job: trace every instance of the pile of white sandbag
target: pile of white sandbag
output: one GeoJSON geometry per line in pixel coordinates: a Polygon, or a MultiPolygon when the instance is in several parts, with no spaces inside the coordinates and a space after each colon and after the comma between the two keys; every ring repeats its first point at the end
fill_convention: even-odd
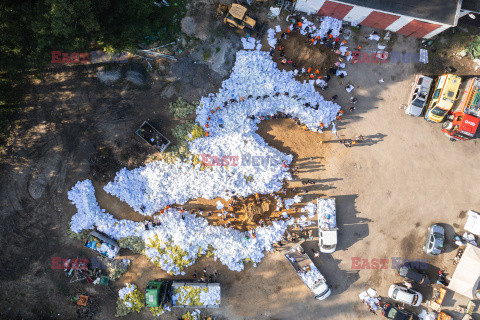
{"type": "Polygon", "coordinates": [[[192,307],[201,306],[215,306],[220,304],[221,298],[221,291],[220,286],[208,286],[204,287],[200,286],[186,285],[179,286],[173,285],[172,288],[172,302],[173,306],[180,305],[192,307]]]}
{"type": "Polygon", "coordinates": [[[336,228],[336,215],[335,198],[330,198],[328,199],[318,199],[317,202],[318,222],[320,228],[328,230],[336,228]]]}
{"type": "MultiPolygon", "coordinates": [[[[304,35],[308,33],[315,37],[320,36],[320,38],[327,36],[327,32],[332,29],[331,33],[334,38],[338,37],[340,34],[340,30],[342,26],[342,21],[332,17],[325,16],[321,18],[321,23],[319,27],[315,26],[315,24],[304,17],[302,19],[302,25],[300,29],[300,33],[304,35]]],[[[289,28],[293,28],[292,24],[289,28]]]]}
{"type": "Polygon", "coordinates": [[[221,88],[217,94],[202,98],[197,109],[197,121],[210,135],[190,142],[190,152],[200,155],[205,154],[221,157],[267,157],[271,159],[269,167],[252,163],[242,163],[237,166],[214,166],[205,170],[199,165],[194,165],[189,161],[181,161],[171,164],[161,161],[152,162],[143,167],[132,170],[123,169],[118,172],[114,180],[105,186],[105,191],[120,198],[141,214],[151,215],[170,204],[183,204],[189,200],[201,197],[208,199],[219,197],[229,199],[231,195],[246,196],[256,193],[271,193],[281,189],[284,179],[291,179],[288,169],[283,166],[283,160],[290,164],[292,156],[284,154],[267,144],[256,132],[259,122],[279,112],[296,118],[312,131],[322,131],[321,127],[328,127],[335,119],[340,106],[330,101],[326,101],[310,84],[296,81],[293,72],[279,71],[267,52],[253,51],[239,51],[237,55],[236,62],[230,78],[224,81],[221,88]],[[317,108],[307,107],[306,103],[317,108]]]}
{"type": "Polygon", "coordinates": [[[313,288],[317,282],[324,278],[323,276],[312,262],[307,269],[307,267],[305,267],[303,271],[302,269],[299,273],[299,275],[303,281],[309,288],[313,288]]]}
{"type": "Polygon", "coordinates": [[[158,220],[161,224],[146,231],[144,223],[116,219],[99,207],[94,194],[94,187],[89,179],[76,184],[69,192],[69,198],[77,208],[77,212],[71,219],[71,230],[78,233],[86,229],[96,229],[115,239],[131,236],[141,236],[145,242],[145,255],[161,268],[171,274],[185,274],[184,269],[194,263],[200,254],[204,254],[211,248],[215,258],[219,260],[231,270],[240,271],[244,268],[243,261],[251,261],[255,264],[260,262],[264,256],[264,251],[271,251],[273,243],[280,241],[288,225],[293,225],[293,218],[287,221],[280,220],[274,221],[271,225],[257,228],[250,232],[243,232],[218,226],[209,225],[206,219],[186,212],[182,213],[173,209],[166,210],[165,214],[159,215],[158,220]],[[85,211],[86,207],[89,211],[85,211]]]}
{"type": "Polygon", "coordinates": [[[276,43],[277,39],[275,38],[276,30],[272,28],[271,28],[267,30],[267,41],[269,45],[271,48],[275,48],[276,43]]]}

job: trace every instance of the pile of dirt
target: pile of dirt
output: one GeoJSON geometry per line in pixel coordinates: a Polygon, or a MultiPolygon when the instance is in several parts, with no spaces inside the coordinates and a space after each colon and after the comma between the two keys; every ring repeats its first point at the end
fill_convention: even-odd
{"type": "MultiPolygon", "coordinates": [[[[331,48],[328,48],[324,45],[318,43],[314,46],[309,42],[308,37],[296,32],[292,32],[286,37],[288,38],[281,41],[280,45],[285,48],[285,58],[294,61],[296,65],[296,69],[300,70],[303,68],[307,69],[310,67],[314,70],[318,69],[320,71],[320,75],[326,75],[327,71],[337,60],[337,55],[333,52],[331,48]]],[[[275,49],[274,60],[279,62],[278,67],[281,69],[291,70],[292,68],[288,65],[284,67],[280,62],[282,59],[277,45],[275,49]]]]}

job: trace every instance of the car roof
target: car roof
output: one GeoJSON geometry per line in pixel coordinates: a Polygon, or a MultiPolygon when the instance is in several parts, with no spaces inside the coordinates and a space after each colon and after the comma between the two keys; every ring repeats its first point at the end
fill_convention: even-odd
{"type": "Polygon", "coordinates": [[[394,309],[397,311],[393,320],[406,320],[410,319],[410,315],[397,308],[395,308],[395,306],[391,304],[389,304],[387,308],[385,310],[385,314],[388,315],[391,310],[394,309]]]}
{"type": "Polygon", "coordinates": [[[410,304],[412,304],[414,298],[414,294],[403,291],[400,286],[396,286],[395,290],[396,289],[398,289],[395,300],[401,301],[410,304]]]}

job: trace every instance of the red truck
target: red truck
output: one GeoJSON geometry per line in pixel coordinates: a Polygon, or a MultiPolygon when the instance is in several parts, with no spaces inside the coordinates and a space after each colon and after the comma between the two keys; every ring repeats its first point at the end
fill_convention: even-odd
{"type": "Polygon", "coordinates": [[[447,118],[447,121],[443,122],[442,131],[452,140],[468,140],[474,138],[475,135],[480,122],[480,78],[473,78],[467,81],[465,89],[462,93],[462,98],[457,108],[451,111],[447,118]]]}

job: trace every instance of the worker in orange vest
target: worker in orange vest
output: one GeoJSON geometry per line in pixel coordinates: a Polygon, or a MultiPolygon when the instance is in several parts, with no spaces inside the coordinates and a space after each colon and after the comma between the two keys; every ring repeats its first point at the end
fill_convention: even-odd
{"type": "Polygon", "coordinates": [[[309,73],[313,70],[312,69],[310,66],[307,70],[307,73],[309,73]]]}
{"type": "Polygon", "coordinates": [[[291,31],[290,28],[287,28],[286,32],[288,35],[291,31]]]}
{"type": "Polygon", "coordinates": [[[298,27],[302,27],[302,22],[299,21],[298,23],[298,27]]]}
{"type": "Polygon", "coordinates": [[[315,74],[319,75],[317,74],[319,74],[319,70],[317,68],[315,71],[315,74]]]}
{"type": "Polygon", "coordinates": [[[314,74],[310,74],[310,79],[314,79],[314,74]]]}
{"type": "Polygon", "coordinates": [[[207,132],[204,134],[208,137],[209,136],[209,132],[207,132]]]}

